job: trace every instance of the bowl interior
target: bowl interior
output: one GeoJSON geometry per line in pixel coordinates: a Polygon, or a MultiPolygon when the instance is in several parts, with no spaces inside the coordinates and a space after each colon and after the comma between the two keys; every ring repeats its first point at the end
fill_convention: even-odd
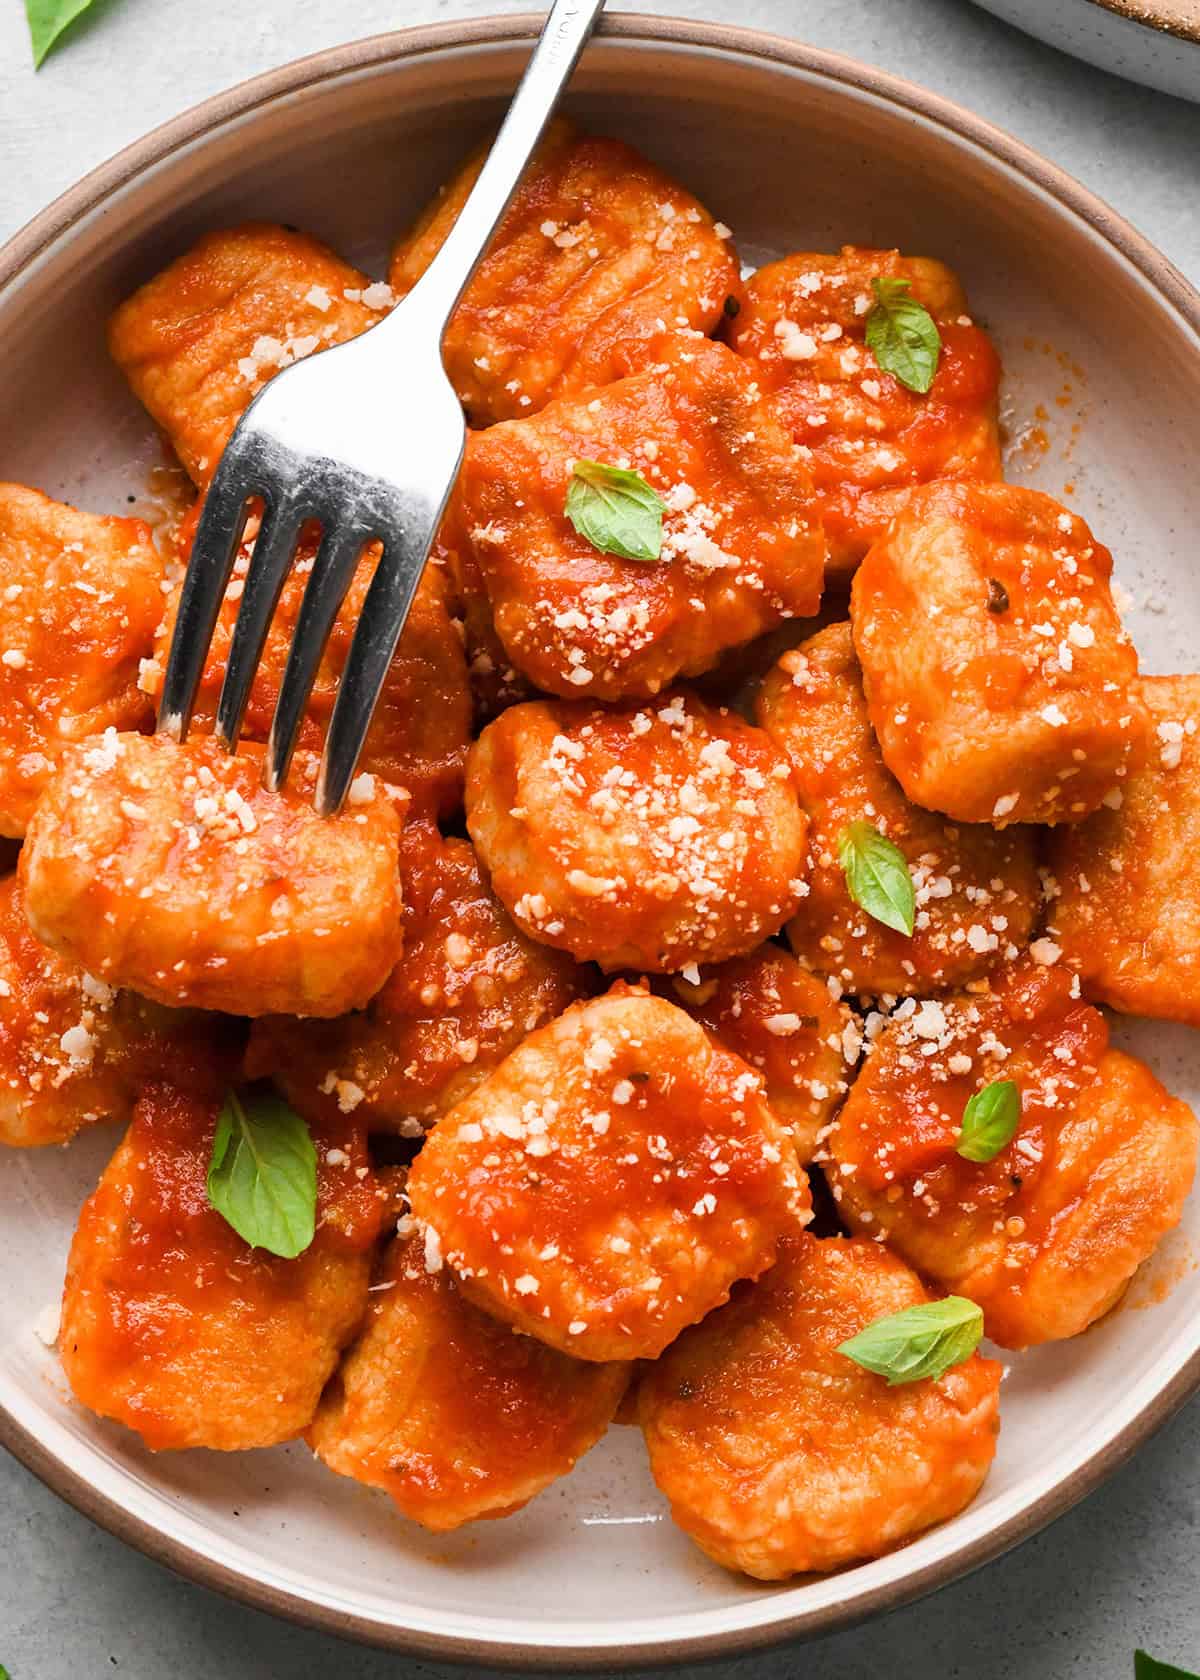
{"type": "MultiPolygon", "coordinates": [[[[1189,1259],[1200,1225],[1195,1208],[1110,1319],[1077,1341],[1010,1362],[999,1457],[984,1491],[965,1515],[890,1557],[831,1578],[763,1589],[711,1567],[674,1529],[648,1477],[635,1431],[618,1428],[567,1478],[512,1521],[433,1538],[396,1515],[386,1501],[323,1472],[300,1446],[254,1455],[148,1455],[133,1438],[74,1409],[34,1323],[57,1297],[73,1220],[115,1140],[100,1130],[66,1151],[0,1157],[0,1261],[13,1286],[0,1297],[0,1406],[58,1467],[131,1515],[130,1535],[163,1534],[167,1553],[274,1605],[421,1648],[527,1662],[687,1654],[848,1619],[979,1560],[1042,1515],[1089,1460],[1118,1456],[1123,1435],[1166,1388],[1181,1392],[1200,1338],[1200,1278],[1189,1259]]],[[[1200,638],[1200,606],[1190,585],[1194,524],[1194,415],[1200,411],[1200,340],[1146,274],[1056,195],[980,144],[872,87],[717,44],[654,43],[634,20],[590,48],[570,103],[585,124],[633,140],[732,225],[746,261],[851,241],[937,254],[961,271],[976,313],[994,330],[1006,362],[1005,413],[1013,475],[1067,497],[1115,551],[1134,633],[1150,670],[1188,669],[1200,638]]],[[[388,244],[496,115],[525,52],[509,39],[449,44],[444,34],[419,54],[347,68],[227,119],[129,181],[53,243],[0,293],[0,340],[6,399],[0,411],[0,473],[104,511],[142,500],[158,447],[147,421],[105,359],[104,322],[115,303],[202,230],[252,216],[299,223],[381,276],[388,244]]],[[[1183,1097],[1200,1098],[1200,1041],[1182,1030],[1137,1024],[1118,1030],[1183,1097]]]]}

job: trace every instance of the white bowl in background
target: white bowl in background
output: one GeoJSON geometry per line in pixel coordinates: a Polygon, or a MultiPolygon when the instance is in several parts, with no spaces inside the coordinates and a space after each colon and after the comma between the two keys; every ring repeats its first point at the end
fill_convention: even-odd
{"type": "Polygon", "coordinates": [[[1050,45],[1112,73],[1186,99],[1200,100],[1200,0],[975,0],[979,5],[1050,45]]]}

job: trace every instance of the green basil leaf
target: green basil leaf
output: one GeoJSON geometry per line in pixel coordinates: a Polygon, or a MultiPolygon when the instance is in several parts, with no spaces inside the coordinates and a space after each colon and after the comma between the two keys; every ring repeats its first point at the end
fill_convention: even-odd
{"type": "Polygon", "coordinates": [[[0,1680],[10,1680],[9,1670],[0,1663],[0,1680]]]}
{"type": "Polygon", "coordinates": [[[35,68],[39,68],[69,25],[92,7],[96,0],[24,0],[33,53],[35,68]]]}
{"type": "Polygon", "coordinates": [[[305,1122],[281,1099],[269,1093],[240,1094],[230,1091],[222,1108],[215,1133],[207,1181],[208,1201],[247,1243],[284,1258],[295,1258],[311,1244],[315,1229],[316,1201],[316,1153],[305,1122]]]}
{"type": "Polygon", "coordinates": [[[661,554],[664,501],[637,472],[583,459],[575,461],[566,496],[565,513],[579,534],[600,551],[635,560],[657,560],[661,554]]]}
{"type": "Polygon", "coordinates": [[[1135,1680],[1200,1680],[1195,1673],[1155,1659],[1143,1650],[1139,1649],[1134,1652],[1135,1670],[1135,1680]]]}
{"type": "Polygon", "coordinates": [[[854,821],[839,835],[838,852],[850,895],[857,904],[876,920],[898,932],[911,936],[914,924],[915,908],[914,890],[906,859],[901,851],[866,821],[854,821]]]}
{"type": "Polygon", "coordinates": [[[989,1162],[1010,1142],[1018,1127],[1021,1116],[1021,1097],[1017,1085],[1009,1079],[991,1083],[973,1094],[965,1107],[960,1133],[955,1146],[958,1154],[965,1159],[977,1163],[989,1162]]]}
{"type": "Polygon", "coordinates": [[[938,1379],[952,1367],[968,1359],[975,1350],[983,1334],[983,1313],[975,1303],[955,1295],[941,1300],[916,1305],[872,1322],[854,1338],[840,1345],[837,1350],[863,1368],[886,1377],[890,1386],[926,1379],[938,1379]]]}
{"type": "Polygon", "coordinates": [[[893,375],[907,388],[922,395],[930,390],[938,367],[941,343],[937,326],[929,312],[910,295],[910,282],[889,278],[874,278],[871,283],[876,300],[866,319],[866,342],[882,370],[893,375]]]}

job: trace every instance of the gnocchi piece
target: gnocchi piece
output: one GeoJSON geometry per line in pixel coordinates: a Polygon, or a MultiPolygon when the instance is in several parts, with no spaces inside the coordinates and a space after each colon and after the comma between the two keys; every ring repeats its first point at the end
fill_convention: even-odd
{"type": "Polygon", "coordinates": [[[757,720],[788,757],[809,827],[810,891],[786,929],[793,949],[806,966],[856,994],[909,994],[961,985],[1018,954],[1029,938],[1042,903],[1031,830],[959,824],[910,803],[884,764],[870,721],[848,623],[829,626],[797,650],[784,654],[759,693],[757,720]],[[865,822],[895,844],[904,855],[913,884],[916,909],[912,936],[891,929],[859,907],[849,893],[838,844],[853,822],[865,822]]]}
{"type": "MultiPolygon", "coordinates": [[[[429,565],[422,576],[368,732],[360,767],[410,794],[410,812],[448,816],[461,806],[465,757],[470,740],[473,706],[461,633],[452,616],[450,588],[440,568],[429,565]]],[[[241,729],[245,741],[267,741],[301,607],[318,549],[317,537],[305,535],[283,587],[261,654],[241,729]]],[[[321,752],[348,652],[380,554],[374,544],[364,554],[330,632],[297,737],[300,752],[321,752]]],[[[197,692],[192,728],[210,732],[213,725],[258,524],[252,521],[235,560],[197,692]]],[[[142,682],[156,701],[160,695],[182,587],[176,586],[156,638],[154,660],[143,669],[142,682]]],[[[180,536],[186,561],[199,516],[199,503],[180,536]]]]}
{"type": "Polygon", "coordinates": [[[1145,710],[1136,692],[1137,656],[1118,619],[1110,589],[1112,559],[1081,519],[1041,492],[1017,486],[938,483],[916,492],[855,574],[850,615],[871,718],[885,763],[913,802],[967,823],[1076,822],[1098,807],[1141,758],[1146,727],[1145,710]]]}
{"type": "Polygon", "coordinates": [[[637,1404],[655,1480],[670,1502],[673,1518],[710,1558],[728,1568],[768,1582],[881,1556],[920,1532],[959,1513],[978,1493],[995,1454],[1001,1365],[975,1353],[940,1378],[890,1386],[837,1349],[873,1321],[930,1300],[918,1277],[899,1259],[870,1241],[814,1238],[801,1232],[782,1241],[776,1266],[755,1284],[738,1286],[729,1304],[684,1334],[641,1378],[637,1404]]]}
{"type": "Polygon", "coordinates": [[[825,543],[808,476],[789,439],[761,401],[750,368],[722,345],[684,338],[655,367],[597,390],[555,399],[530,419],[508,421],[470,438],[459,491],[460,516],[492,602],[496,631],[510,659],[538,688],[566,697],[591,696],[605,700],[652,697],[678,676],[707,671],[727,648],[748,642],[787,619],[814,614],[821,598],[825,543]],[[578,460],[634,470],[664,503],[659,559],[630,559],[602,551],[578,531],[566,512],[578,460]]]}
{"type": "Polygon", "coordinates": [[[1080,975],[1087,996],[1118,1010],[1200,1026],[1200,757],[1195,740],[1200,717],[1200,676],[1145,677],[1140,685],[1154,731],[1150,761],[1105,798],[1102,808],[1080,824],[1054,831],[1047,855],[1053,892],[1048,933],[1061,947],[1064,960],[1080,975]]]}
{"type": "Polygon", "coordinates": [[[858,1060],[862,1031],[848,1006],[832,997],[827,986],[778,946],[769,943],[749,955],[700,971],[697,977],[676,975],[671,978],[669,996],[762,1076],[767,1105],[789,1129],[799,1159],[806,1164],[813,1159],[819,1135],[849,1088],[847,1068],[858,1060]]]}
{"type": "Polygon", "coordinates": [[[936,1001],[905,1000],[877,1039],[827,1141],[835,1195],[852,1229],[885,1242],[934,1285],[978,1302],[990,1338],[1015,1349],[1077,1334],[1115,1305],[1136,1269],[1177,1223],[1196,1168],[1197,1128],[1191,1109],[1168,1093],[1143,1063],[1109,1047],[1101,1013],[1078,999],[1078,984],[1044,941],[1033,944],[1031,957],[996,976],[990,986],[936,1001]],[[1000,1081],[1012,1081],[1020,1094],[1019,1123],[1009,1142],[981,1163],[956,1152],[967,1103],[974,1093],[1000,1081]]]}
{"type": "Polygon", "coordinates": [[[347,1126],[315,1139],[318,1159],[318,1225],[313,1242],[297,1259],[284,1260],[246,1243],[208,1202],[206,1180],[220,1097],[167,1084],[151,1084],[142,1096],[129,1130],[83,1209],[69,1256],[58,1346],[66,1376],[77,1399],[90,1410],[136,1431],[151,1449],[245,1450],[290,1440],[311,1423],[322,1389],[366,1311],[371,1258],[380,1215],[362,1133],[347,1126]]]}
{"type": "Polygon", "coordinates": [[[998,480],[1002,475],[997,416],[1000,363],[989,336],[966,315],[966,300],[956,276],[938,261],[846,245],[838,254],[800,253],[762,267],[748,280],[742,309],[727,323],[730,342],[751,364],[781,422],[797,442],[814,481],[830,547],[830,573],[847,576],[903,506],[909,488],[935,479],[998,480]],[[914,393],[881,367],[865,342],[868,314],[876,302],[871,284],[873,278],[909,282],[910,296],[932,314],[942,341],[937,370],[929,393],[914,393]]]}
{"type": "Polygon", "coordinates": [[[183,747],[166,737],[112,732],[70,751],[37,808],[19,864],[27,914],[36,936],[98,978],[170,1006],[192,1006],[248,1016],[277,1013],[335,1016],[366,1004],[385,982],[401,949],[401,898],[397,870],[399,817],[369,776],[356,780],[350,801],[338,817],[319,817],[303,787],[270,794],[260,785],[261,756],[246,748],[231,756],[209,739],[192,737],[183,747]]]}
{"type": "Polygon", "coordinates": [[[578,702],[538,701],[509,708],[483,732],[467,759],[467,824],[494,890],[521,929],[537,939],[605,968],[673,972],[695,962],[714,962],[750,951],[787,921],[807,888],[802,876],[806,827],[784,759],[765,734],[731,713],[678,693],[641,708],[604,709],[578,702]]]}
{"type": "Polygon", "coordinates": [[[311,236],[279,225],[252,223],[208,234],[125,301],[115,313],[109,327],[109,351],[136,394],[165,434],[196,485],[208,483],[236,422],[253,397],[276,372],[318,350],[354,337],[373,326],[394,301],[388,286],[372,282],[311,236]]]}
{"type": "Polygon", "coordinates": [[[217,1018],[165,1010],[129,992],[118,992],[40,943],[29,927],[16,874],[0,879],[0,1142],[14,1148],[66,1143],[85,1126],[102,1121],[128,1121],[142,1087],[211,1039],[215,1048],[224,1035],[217,1018]]]}
{"type": "Polygon", "coordinates": [[[588,989],[588,977],[566,956],[526,939],[488,889],[468,841],[441,838],[433,824],[410,824],[402,831],[400,871],[404,904],[404,947],[399,963],[364,1012],[321,1023],[274,1016],[255,1024],[247,1062],[250,1077],[271,1076],[293,1107],[310,1120],[350,1111],[368,1130],[419,1138],[433,1121],[473,1089],[530,1032],[548,1022],[588,989]]]}
{"type": "Polygon", "coordinates": [[[23,837],[38,797],[54,773],[66,746],[107,728],[140,729],[152,721],[152,707],[138,687],[139,662],[150,652],[161,611],[162,567],[146,525],[141,520],[100,516],[80,511],[17,484],[0,484],[0,835],[23,837]]]}
{"type": "MultiPolygon", "coordinates": [[[[463,529],[458,506],[459,492],[456,486],[434,546],[431,562],[439,567],[448,587],[451,609],[461,630],[476,721],[484,725],[509,705],[532,697],[534,691],[524,675],[513,665],[496,630],[493,610],[480,566],[463,529]]],[[[469,453],[473,434],[468,433],[467,448],[469,453]]]]}
{"type": "Polygon", "coordinates": [[[436,1123],[410,1173],[408,1189],[413,1213],[424,1225],[430,1263],[444,1255],[468,1296],[501,1320],[577,1358],[599,1361],[654,1358],[686,1327],[720,1304],[737,1278],[756,1276],[772,1263],[778,1238],[808,1219],[808,1190],[788,1136],[763,1099],[761,1078],[674,1004],[620,984],[602,998],[581,1002],[525,1040],[478,1088],[436,1123]]]}
{"type": "MultiPolygon", "coordinates": [[[[611,139],[582,136],[560,119],[550,129],[459,304],[442,342],[446,369],[474,427],[534,412],[552,397],[608,383],[650,356],[643,347],[667,326],[711,332],[721,320],[726,298],[740,290],[737,258],[728,234],[698,203],[629,146],[611,139]]],[[[389,281],[397,295],[404,296],[423,274],[450,232],[482,166],[485,144],[430,206],[394,252],[389,281]]]]}
{"type": "Polygon", "coordinates": [[[435,1532],[513,1514],[571,1467],[603,1435],[627,1386],[630,1366],[576,1361],[532,1338],[515,1334],[467,1300],[447,1270],[428,1270],[423,1240],[411,1235],[392,1243],[374,1287],[367,1322],[326,1391],[306,1439],[329,1469],[386,1492],[405,1515],[435,1532]]]}

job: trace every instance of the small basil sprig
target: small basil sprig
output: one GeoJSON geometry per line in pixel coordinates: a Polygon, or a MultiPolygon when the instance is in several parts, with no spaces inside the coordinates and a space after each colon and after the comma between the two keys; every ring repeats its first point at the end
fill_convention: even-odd
{"type": "Polygon", "coordinates": [[[964,1110],[960,1133],[955,1146],[957,1153],[966,1160],[978,1163],[990,1162],[1011,1140],[1018,1128],[1021,1116],[1021,1097],[1017,1085],[1011,1080],[1001,1080],[989,1084],[973,1094],[964,1110]]]}
{"type": "Polygon", "coordinates": [[[918,1304],[873,1322],[853,1338],[841,1344],[836,1350],[867,1370],[886,1377],[890,1386],[941,1377],[947,1370],[971,1357],[983,1334],[983,1313],[976,1304],[962,1297],[952,1296],[937,1301],[918,1304]]]}
{"type": "Polygon", "coordinates": [[[269,1093],[240,1094],[230,1090],[218,1118],[207,1179],[208,1199],[214,1208],[248,1244],[284,1258],[294,1258],[308,1247],[314,1237],[317,1193],[315,1149],[304,1121],[281,1099],[269,1093]]]}
{"type": "Polygon", "coordinates": [[[653,561],[659,558],[662,545],[662,522],[665,505],[657,493],[637,472],[581,458],[574,465],[566,496],[565,513],[578,533],[599,550],[629,559],[653,561]]]}
{"type": "Polygon", "coordinates": [[[857,904],[876,920],[898,932],[912,936],[915,915],[915,899],[912,881],[903,852],[869,823],[860,820],[850,823],[838,837],[838,854],[850,895],[857,904]]]}
{"type": "Polygon", "coordinates": [[[69,25],[95,5],[95,0],[24,0],[35,68],[39,68],[69,25]]]}
{"type": "Polygon", "coordinates": [[[907,280],[876,278],[871,281],[876,301],[867,316],[865,334],[867,343],[880,367],[893,375],[908,389],[923,395],[930,390],[938,367],[941,343],[937,326],[929,312],[910,295],[910,284],[907,280]]]}
{"type": "Polygon", "coordinates": [[[1135,1672],[1135,1680],[1200,1680],[1196,1673],[1159,1661],[1140,1648],[1134,1652],[1135,1672]]]}

